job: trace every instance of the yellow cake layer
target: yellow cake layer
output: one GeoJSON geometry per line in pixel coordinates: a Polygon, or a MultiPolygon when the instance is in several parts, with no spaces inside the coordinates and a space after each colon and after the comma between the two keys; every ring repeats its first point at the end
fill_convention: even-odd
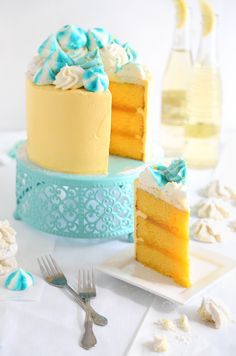
{"type": "Polygon", "coordinates": [[[180,210],[179,209],[163,200],[159,199],[155,197],[149,193],[141,189],[137,188],[136,191],[136,209],[141,211],[158,224],[161,225],[172,233],[180,236],[187,241],[189,234],[189,212],[180,210]]]}
{"type": "Polygon", "coordinates": [[[129,110],[135,110],[138,108],[144,108],[145,102],[145,86],[137,84],[124,83],[114,82],[110,82],[109,87],[109,89],[112,95],[112,107],[117,108],[129,110]]]}
{"type": "Polygon", "coordinates": [[[155,248],[159,248],[166,251],[167,254],[176,259],[176,258],[185,261],[188,259],[188,250],[189,240],[186,236],[180,237],[172,233],[168,230],[166,230],[163,226],[159,225],[155,222],[147,218],[143,218],[140,216],[136,216],[136,238],[137,240],[141,239],[142,241],[155,248]]]}
{"type": "Polygon", "coordinates": [[[190,267],[188,261],[185,263],[181,262],[176,259],[174,259],[167,255],[163,253],[164,252],[158,249],[141,242],[136,241],[135,247],[136,259],[140,262],[146,266],[151,268],[165,275],[174,279],[174,281],[184,287],[191,287],[190,274],[190,267]]]}
{"type": "Polygon", "coordinates": [[[38,86],[27,80],[26,89],[26,99],[27,133],[28,138],[27,147],[28,155],[31,160],[42,167],[59,172],[89,174],[106,173],[108,166],[111,120],[111,95],[109,91],[95,93],[80,89],[64,90],[55,88],[55,86],[50,85],[38,86]]]}
{"type": "Polygon", "coordinates": [[[133,112],[125,110],[117,109],[113,107],[112,112],[112,124],[111,129],[112,135],[116,133],[122,133],[127,136],[133,136],[133,137],[137,136],[141,138],[143,136],[144,130],[144,113],[142,112],[133,112]]]}
{"type": "Polygon", "coordinates": [[[141,139],[124,135],[122,135],[118,133],[112,133],[111,137],[110,146],[110,153],[116,155],[127,157],[139,160],[143,160],[144,158],[144,145],[141,139]]]}

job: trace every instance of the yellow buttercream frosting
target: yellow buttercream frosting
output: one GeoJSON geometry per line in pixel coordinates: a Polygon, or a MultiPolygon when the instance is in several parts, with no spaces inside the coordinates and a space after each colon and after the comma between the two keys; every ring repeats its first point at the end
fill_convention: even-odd
{"type": "Polygon", "coordinates": [[[111,94],[109,90],[102,92],[90,92],[83,89],[62,90],[50,85],[41,86],[33,84],[31,81],[27,80],[26,87],[26,100],[27,132],[28,136],[27,149],[29,158],[35,163],[47,169],[60,172],[83,174],[103,174],[107,172],[108,166],[111,123],[111,94]]]}

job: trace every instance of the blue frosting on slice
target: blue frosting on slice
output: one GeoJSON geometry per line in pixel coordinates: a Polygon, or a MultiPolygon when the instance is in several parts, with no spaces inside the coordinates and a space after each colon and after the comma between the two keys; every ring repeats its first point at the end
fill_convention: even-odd
{"type": "Polygon", "coordinates": [[[173,160],[169,166],[159,165],[155,167],[149,167],[150,171],[158,186],[162,187],[168,183],[169,182],[173,182],[180,183],[184,184],[186,180],[186,165],[184,160],[182,159],[178,159],[180,160],[173,160]]]}
{"type": "Polygon", "coordinates": [[[101,67],[95,67],[85,71],[83,74],[83,82],[84,86],[88,91],[97,92],[102,91],[102,92],[107,90],[109,85],[109,82],[107,74],[105,73],[103,68],[101,67]]]}
{"type": "Polygon", "coordinates": [[[112,38],[110,34],[102,28],[94,28],[90,30],[88,30],[87,35],[87,48],[90,50],[92,50],[98,47],[100,49],[106,46],[111,43],[112,43],[112,38]]]}
{"type": "Polygon", "coordinates": [[[75,61],[75,65],[79,65],[81,67],[85,70],[98,66],[101,67],[103,66],[103,63],[98,49],[96,49],[93,51],[88,52],[84,57],[79,58],[75,61]]]}
{"type": "Polygon", "coordinates": [[[57,32],[57,39],[61,46],[63,50],[74,50],[79,49],[85,46],[87,42],[87,36],[86,31],[79,27],[77,27],[73,25],[65,25],[61,30],[57,32]]]}
{"type": "Polygon", "coordinates": [[[55,36],[54,35],[50,35],[39,47],[38,49],[38,53],[41,57],[45,58],[49,56],[50,55],[55,52],[55,51],[60,49],[60,45],[59,45],[55,36]]]}
{"type": "Polygon", "coordinates": [[[136,61],[138,57],[138,53],[127,43],[126,43],[122,45],[124,46],[123,47],[126,51],[129,61],[130,62],[134,62],[136,61]]]}

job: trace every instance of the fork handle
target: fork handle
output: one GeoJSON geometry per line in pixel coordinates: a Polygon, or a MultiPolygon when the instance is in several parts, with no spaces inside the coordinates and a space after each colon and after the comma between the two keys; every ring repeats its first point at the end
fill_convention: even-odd
{"type": "MultiPolygon", "coordinates": [[[[81,341],[81,345],[83,348],[88,350],[89,349],[96,345],[97,341],[95,336],[93,332],[93,320],[91,314],[90,308],[87,308],[86,313],[86,317],[84,325],[85,329],[85,331],[81,341]]],[[[85,301],[85,303],[87,307],[89,306],[89,302],[87,301],[85,301]]]]}
{"type": "Polygon", "coordinates": [[[91,316],[93,320],[93,321],[96,325],[103,326],[107,325],[108,321],[105,317],[99,314],[92,308],[90,304],[85,304],[84,302],[77,292],[71,287],[67,284],[66,287],[68,291],[72,294],[77,302],[85,311],[86,312],[88,308],[90,311],[91,316]]]}

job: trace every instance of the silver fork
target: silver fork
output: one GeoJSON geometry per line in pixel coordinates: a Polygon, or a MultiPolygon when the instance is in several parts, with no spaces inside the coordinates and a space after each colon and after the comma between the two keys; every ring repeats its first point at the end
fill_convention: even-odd
{"type": "Polygon", "coordinates": [[[90,299],[96,297],[96,290],[94,281],[94,277],[93,270],[91,274],[89,270],[86,272],[84,269],[81,273],[80,269],[79,272],[78,281],[79,295],[87,306],[86,316],[84,325],[85,327],[85,331],[81,341],[81,345],[86,349],[90,349],[92,347],[96,345],[97,341],[95,336],[93,332],[93,321],[91,317],[90,303],[90,299]]]}
{"type": "Polygon", "coordinates": [[[43,257],[37,259],[41,272],[43,276],[47,283],[56,287],[63,288],[67,289],[73,296],[78,304],[80,305],[85,312],[90,309],[92,319],[95,324],[100,326],[104,326],[108,323],[107,319],[103,316],[97,313],[90,305],[86,305],[83,300],[79,295],[68,283],[66,278],[64,274],[51,255],[43,257]]]}

